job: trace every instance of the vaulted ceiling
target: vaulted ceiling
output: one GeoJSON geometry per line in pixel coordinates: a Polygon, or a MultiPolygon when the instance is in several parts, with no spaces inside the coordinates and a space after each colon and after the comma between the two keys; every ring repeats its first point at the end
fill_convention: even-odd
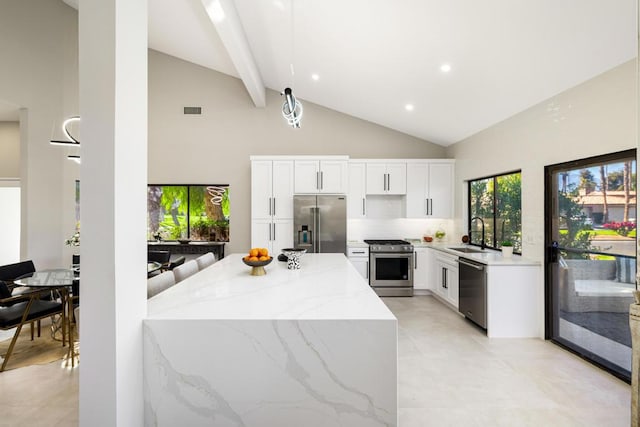
{"type": "MultiPolygon", "coordinates": [[[[637,53],[636,0],[395,0],[149,0],[149,47],[220,72],[242,78],[258,109],[264,88],[280,91],[290,86],[299,98],[442,145],[450,145],[580,83],[634,58],[637,53]],[[441,71],[444,65],[450,66],[449,72],[441,71]]],[[[64,0],[70,5],[78,0],[64,0]]]]}

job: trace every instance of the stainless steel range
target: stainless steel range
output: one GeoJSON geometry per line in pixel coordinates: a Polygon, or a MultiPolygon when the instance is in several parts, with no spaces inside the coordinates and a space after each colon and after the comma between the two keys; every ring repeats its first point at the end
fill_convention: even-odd
{"type": "Polygon", "coordinates": [[[370,285],[376,292],[380,296],[413,296],[413,274],[414,248],[409,242],[402,240],[365,240],[369,245],[369,254],[370,259],[369,268],[369,275],[370,285]]]}

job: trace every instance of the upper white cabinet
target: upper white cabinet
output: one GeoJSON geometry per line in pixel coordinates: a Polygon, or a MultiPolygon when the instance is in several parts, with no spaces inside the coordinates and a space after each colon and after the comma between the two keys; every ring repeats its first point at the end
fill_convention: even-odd
{"type": "Polygon", "coordinates": [[[295,181],[294,192],[297,194],[311,194],[320,193],[343,194],[347,192],[348,161],[346,159],[313,159],[295,160],[295,181]]]}
{"type": "Polygon", "coordinates": [[[407,164],[406,217],[411,218],[451,218],[453,214],[453,192],[454,166],[452,161],[446,162],[440,161],[438,162],[419,162],[407,164]]]}
{"type": "Polygon", "coordinates": [[[402,195],[406,193],[407,189],[407,164],[403,162],[390,162],[384,163],[380,162],[370,162],[366,164],[366,194],[371,195],[402,195]]]}
{"type": "Polygon", "coordinates": [[[256,160],[252,161],[251,184],[251,208],[252,218],[256,219],[261,218],[288,219],[293,218],[294,171],[294,162],[291,160],[256,160]]]}
{"type": "Polygon", "coordinates": [[[293,206],[294,184],[294,160],[270,160],[261,158],[260,160],[252,160],[251,181],[251,247],[267,247],[272,253],[277,253],[284,247],[291,247],[293,243],[293,206]]]}
{"type": "Polygon", "coordinates": [[[365,163],[355,162],[349,162],[348,190],[347,197],[347,218],[366,218],[366,167],[365,163]]]}

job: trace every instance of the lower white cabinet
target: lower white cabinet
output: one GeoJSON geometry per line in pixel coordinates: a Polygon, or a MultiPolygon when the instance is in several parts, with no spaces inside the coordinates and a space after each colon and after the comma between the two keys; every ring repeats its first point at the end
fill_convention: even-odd
{"type": "Polygon", "coordinates": [[[368,281],[369,277],[369,249],[360,247],[347,247],[348,255],[348,259],[354,266],[362,276],[364,278],[368,281]]]}
{"type": "Polygon", "coordinates": [[[457,261],[458,257],[438,252],[435,256],[434,273],[435,293],[450,304],[457,308],[459,301],[459,269],[457,261]]]}
{"type": "Polygon", "coordinates": [[[267,248],[271,254],[276,256],[281,252],[283,248],[289,248],[293,247],[293,219],[274,220],[266,219],[255,219],[252,221],[251,236],[251,248],[260,247],[267,248]]]}
{"type": "Polygon", "coordinates": [[[434,289],[432,277],[432,273],[433,267],[432,268],[434,254],[432,250],[428,248],[422,248],[416,247],[414,250],[414,289],[421,290],[432,290],[434,289]]]}

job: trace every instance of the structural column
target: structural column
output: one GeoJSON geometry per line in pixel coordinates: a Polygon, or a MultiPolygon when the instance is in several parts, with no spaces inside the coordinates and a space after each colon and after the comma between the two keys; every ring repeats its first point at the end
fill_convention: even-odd
{"type": "Polygon", "coordinates": [[[146,313],[146,195],[147,173],[147,0],[82,0],[79,11],[79,53],[81,172],[81,301],[80,426],[139,426],[144,424],[142,366],[142,321],[146,313]]]}

